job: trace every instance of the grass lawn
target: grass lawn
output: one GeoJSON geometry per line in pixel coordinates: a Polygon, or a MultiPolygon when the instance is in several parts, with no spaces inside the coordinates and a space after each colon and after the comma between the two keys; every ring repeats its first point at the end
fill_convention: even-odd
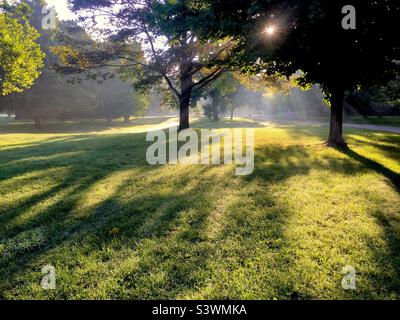
{"type": "Polygon", "coordinates": [[[396,127],[400,127],[400,117],[380,117],[382,118],[376,117],[370,117],[366,118],[359,116],[357,117],[351,117],[349,123],[363,124],[382,125],[392,126],[396,127]]]}
{"type": "MultiPolygon", "coordinates": [[[[254,174],[246,177],[235,176],[235,165],[222,166],[149,166],[145,159],[145,131],[158,126],[167,127],[177,119],[151,118],[109,128],[98,122],[48,124],[44,133],[34,131],[31,124],[2,121],[0,125],[0,299],[312,299],[321,298],[344,299],[361,298],[400,299],[400,135],[350,129],[345,130],[350,149],[346,154],[323,146],[328,128],[324,126],[278,126],[242,120],[221,122],[218,127],[255,127],[256,161],[254,174]],[[44,291],[40,285],[42,267],[49,264],[55,266],[57,275],[57,290],[44,291]],[[346,291],[341,288],[341,269],[347,265],[355,266],[357,274],[357,290],[346,291]]],[[[210,123],[201,120],[194,127],[211,127],[210,123]]]]}

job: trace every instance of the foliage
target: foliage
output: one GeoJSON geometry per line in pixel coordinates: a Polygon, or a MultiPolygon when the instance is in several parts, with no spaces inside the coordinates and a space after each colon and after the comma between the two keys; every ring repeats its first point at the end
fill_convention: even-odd
{"type": "Polygon", "coordinates": [[[328,144],[340,146],[345,145],[342,135],[342,116],[344,91],[383,82],[392,77],[396,68],[394,61],[400,57],[399,37],[393,32],[397,27],[400,8],[395,0],[380,1],[370,0],[359,0],[351,2],[357,13],[357,26],[355,30],[345,30],[341,24],[343,17],[342,8],[349,3],[342,1],[316,0],[258,1],[239,1],[217,0],[208,2],[216,19],[210,19],[206,25],[210,31],[205,35],[220,38],[232,35],[236,40],[236,53],[231,63],[244,71],[258,73],[263,70],[269,74],[278,73],[288,77],[301,70],[302,74],[297,80],[297,84],[303,87],[308,87],[317,84],[322,88],[332,105],[331,130],[328,144]],[[275,31],[271,36],[266,33],[267,26],[274,26],[275,31]]]}
{"type": "Polygon", "coordinates": [[[0,12],[0,94],[7,95],[16,92],[21,92],[26,89],[31,87],[35,80],[40,74],[40,69],[43,65],[43,61],[44,55],[36,41],[39,36],[38,31],[30,25],[27,17],[24,13],[25,7],[22,6],[20,11],[18,8],[10,8],[4,12],[0,12]]]}
{"type": "Polygon", "coordinates": [[[116,76],[103,81],[93,82],[87,84],[93,95],[92,99],[93,109],[91,112],[91,117],[96,118],[105,118],[109,120],[121,117],[124,117],[127,121],[132,116],[143,116],[146,112],[149,104],[146,94],[136,90],[132,86],[129,82],[123,80],[116,76]]]}
{"type": "Polygon", "coordinates": [[[238,90],[239,83],[234,77],[232,73],[226,73],[223,75],[213,83],[207,86],[204,91],[203,96],[204,100],[205,99],[211,98],[211,104],[205,104],[204,107],[205,115],[214,120],[217,121],[219,120],[219,114],[223,113],[227,110],[233,111],[234,106],[232,102],[232,96],[234,92],[238,90]]]}
{"type": "Polygon", "coordinates": [[[192,102],[192,95],[196,95],[195,91],[199,90],[222,75],[225,70],[222,62],[228,53],[231,46],[230,41],[225,39],[213,42],[205,41],[200,42],[197,32],[199,28],[208,17],[209,12],[202,2],[190,0],[186,1],[134,1],[115,3],[107,1],[92,1],[70,0],[73,9],[82,12],[82,17],[86,22],[95,21],[96,11],[101,9],[104,16],[110,18],[110,25],[102,30],[107,39],[125,43],[142,39],[142,47],[145,48],[147,61],[138,61],[137,57],[117,50],[110,55],[102,55],[99,61],[99,51],[72,51],[68,54],[71,71],[79,72],[93,68],[106,61],[111,61],[117,57],[131,62],[124,67],[130,68],[138,64],[144,68],[143,76],[137,84],[139,87],[147,89],[159,85],[162,80],[178,101],[181,113],[180,129],[189,127],[189,107],[192,102]],[[84,61],[83,65],[79,65],[79,61],[84,61]]]}

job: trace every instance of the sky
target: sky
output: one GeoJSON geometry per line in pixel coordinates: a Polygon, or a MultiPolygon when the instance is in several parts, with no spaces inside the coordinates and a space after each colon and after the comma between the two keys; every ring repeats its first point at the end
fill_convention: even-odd
{"type": "MultiPolygon", "coordinates": [[[[69,10],[68,5],[68,1],[66,0],[46,0],[47,4],[56,8],[57,13],[60,20],[75,20],[76,18],[75,14],[69,10]]],[[[155,42],[155,46],[159,49],[164,49],[165,47],[164,39],[159,38],[155,42]]],[[[100,28],[108,25],[108,21],[105,17],[102,21],[101,17],[100,19],[96,19],[97,23],[100,28]]]]}
{"type": "Polygon", "coordinates": [[[69,20],[74,19],[74,15],[68,8],[67,4],[67,0],[46,0],[46,1],[50,6],[54,6],[55,7],[58,14],[59,19],[64,20],[69,20]]]}

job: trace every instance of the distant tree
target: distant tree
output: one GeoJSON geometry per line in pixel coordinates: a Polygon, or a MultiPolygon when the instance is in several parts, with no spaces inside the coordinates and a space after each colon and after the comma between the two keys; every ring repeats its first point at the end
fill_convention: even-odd
{"type": "MultiPolygon", "coordinates": [[[[245,107],[249,112],[249,116],[252,116],[252,112],[265,113],[266,102],[267,98],[271,98],[275,96],[279,96],[284,99],[289,96],[293,88],[293,83],[294,77],[287,79],[286,77],[276,74],[269,74],[264,69],[254,75],[252,72],[235,72],[234,76],[241,84],[237,93],[233,93],[234,101],[240,105],[237,107],[245,107]]],[[[286,105],[280,104],[281,109],[286,105]]]]}
{"type": "Polygon", "coordinates": [[[365,88],[356,90],[348,94],[346,101],[354,109],[356,113],[363,115],[366,119],[369,116],[391,116],[400,115],[400,73],[395,78],[382,85],[374,85],[366,87],[365,88]]]}
{"type": "Polygon", "coordinates": [[[227,109],[231,108],[232,111],[233,105],[231,100],[232,94],[238,89],[239,83],[234,77],[232,73],[226,73],[217,80],[206,87],[203,94],[203,98],[208,99],[206,98],[211,98],[211,103],[204,106],[205,110],[205,114],[214,121],[219,121],[219,117],[220,113],[224,113],[227,109]]]}
{"type": "Polygon", "coordinates": [[[121,115],[124,119],[125,122],[129,122],[131,117],[141,117],[145,116],[148,110],[149,106],[149,98],[147,93],[143,93],[139,91],[135,90],[131,90],[130,95],[128,100],[125,100],[123,104],[121,104],[121,115]]]}
{"type": "Polygon", "coordinates": [[[111,120],[123,117],[126,122],[128,122],[132,116],[142,116],[146,113],[148,106],[148,99],[146,94],[134,89],[130,83],[119,78],[116,76],[103,81],[91,82],[93,96],[92,98],[94,107],[91,112],[92,116],[93,117],[106,119],[109,126],[113,125],[111,120]]]}
{"type": "Polygon", "coordinates": [[[331,107],[331,117],[329,138],[327,142],[328,146],[341,147],[346,146],[342,133],[343,111],[343,102],[346,93],[356,88],[370,85],[377,82],[381,83],[393,76],[396,68],[394,60],[399,58],[400,54],[399,36],[393,31],[398,29],[399,13],[400,8],[397,0],[378,1],[374,0],[354,0],[351,4],[356,8],[356,30],[343,28],[342,21],[347,19],[342,12],[343,8],[348,5],[348,1],[314,0],[297,0],[277,1],[273,0],[245,1],[211,0],[207,2],[214,15],[204,23],[204,28],[209,30],[205,37],[224,38],[231,35],[237,40],[236,55],[232,63],[243,70],[257,73],[264,69],[268,74],[280,73],[288,77],[300,70],[304,71],[297,81],[298,86],[307,87],[317,84],[322,88],[331,107]]]}
{"type": "Polygon", "coordinates": [[[38,30],[40,30],[39,35],[36,41],[45,55],[43,62],[43,68],[40,75],[32,86],[28,89],[21,93],[15,93],[5,102],[8,109],[16,115],[16,119],[34,119],[36,128],[41,129],[43,121],[47,119],[62,118],[68,115],[81,113],[84,108],[89,104],[89,97],[84,89],[82,82],[73,84],[71,77],[58,74],[53,67],[57,60],[56,56],[51,52],[50,48],[58,43],[59,38],[72,37],[77,33],[77,29],[81,31],[73,22],[64,22],[60,23],[56,16],[55,29],[46,29],[42,27],[42,22],[43,18],[42,9],[47,3],[42,0],[24,0],[20,2],[30,11],[28,18],[30,24],[38,30]]]}

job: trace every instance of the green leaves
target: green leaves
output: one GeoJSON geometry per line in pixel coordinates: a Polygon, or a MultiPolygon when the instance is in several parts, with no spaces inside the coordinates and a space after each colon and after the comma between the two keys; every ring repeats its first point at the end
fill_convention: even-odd
{"type": "Polygon", "coordinates": [[[31,87],[35,80],[40,74],[40,70],[43,66],[44,55],[41,50],[39,45],[35,42],[39,36],[38,31],[34,28],[24,19],[19,19],[11,17],[7,12],[0,15],[0,94],[7,95],[16,92],[22,92],[23,90],[31,87]]]}

